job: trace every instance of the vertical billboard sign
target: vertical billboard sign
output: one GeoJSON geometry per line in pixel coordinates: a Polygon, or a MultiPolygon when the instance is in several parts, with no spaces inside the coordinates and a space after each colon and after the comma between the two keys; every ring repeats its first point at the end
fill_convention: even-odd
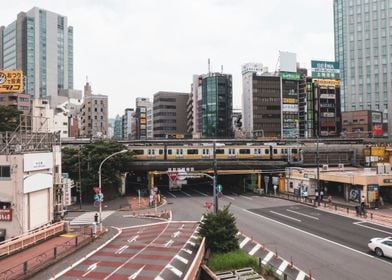
{"type": "Polygon", "coordinates": [[[282,80],[282,128],[282,135],[284,139],[291,138],[295,138],[299,137],[299,110],[298,101],[299,97],[298,90],[298,82],[301,78],[300,73],[286,72],[280,72],[280,76],[282,80]]]}
{"type": "Polygon", "coordinates": [[[10,92],[17,93],[21,93],[23,90],[23,72],[20,70],[1,70],[0,73],[0,93],[12,93],[10,92]]]}
{"type": "Polygon", "coordinates": [[[311,63],[311,74],[313,79],[326,79],[339,80],[340,78],[340,73],[339,62],[325,61],[312,60],[311,63]]]}

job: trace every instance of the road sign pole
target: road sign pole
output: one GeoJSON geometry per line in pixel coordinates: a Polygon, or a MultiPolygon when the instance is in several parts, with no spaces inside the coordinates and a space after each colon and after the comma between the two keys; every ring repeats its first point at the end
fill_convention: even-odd
{"type": "Polygon", "coordinates": [[[216,141],[214,141],[213,144],[213,155],[214,161],[213,165],[214,169],[213,184],[213,195],[214,211],[215,215],[218,211],[218,201],[216,193],[216,189],[217,175],[217,168],[216,151],[216,141]]]}

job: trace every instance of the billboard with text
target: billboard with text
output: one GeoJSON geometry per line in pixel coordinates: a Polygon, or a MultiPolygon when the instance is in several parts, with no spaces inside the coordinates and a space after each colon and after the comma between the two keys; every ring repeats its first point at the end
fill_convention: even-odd
{"type": "Polygon", "coordinates": [[[20,70],[0,70],[0,93],[10,93],[8,92],[21,93],[23,90],[23,72],[20,70]]]}

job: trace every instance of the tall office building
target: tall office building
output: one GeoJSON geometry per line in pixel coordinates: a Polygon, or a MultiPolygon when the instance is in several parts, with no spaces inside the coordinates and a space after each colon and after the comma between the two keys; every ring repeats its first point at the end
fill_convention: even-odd
{"type": "Polygon", "coordinates": [[[136,106],[135,111],[133,114],[133,119],[131,125],[131,134],[132,139],[137,140],[143,140],[147,139],[147,135],[151,135],[153,133],[150,131],[148,131],[148,129],[152,129],[152,126],[148,127],[147,126],[148,121],[147,118],[147,112],[151,111],[152,103],[148,98],[139,97],[137,98],[136,99],[136,106]]]}
{"type": "Polygon", "coordinates": [[[67,24],[67,18],[58,14],[35,7],[27,12],[20,12],[17,16],[16,20],[5,27],[0,27],[1,48],[0,53],[0,68],[9,69],[16,69],[23,70],[25,77],[25,92],[34,98],[45,98],[49,100],[50,104],[53,108],[65,100],[58,101],[59,91],[73,88],[73,28],[67,24]]]}
{"type": "Polygon", "coordinates": [[[91,85],[87,82],[84,88],[84,99],[83,104],[81,108],[81,128],[80,135],[83,137],[91,137],[106,138],[108,135],[108,96],[99,94],[92,94],[91,85]]]}
{"type": "Polygon", "coordinates": [[[232,116],[232,77],[230,74],[216,73],[209,73],[201,76],[201,93],[198,89],[197,96],[197,106],[196,106],[198,130],[202,138],[229,138],[233,137],[232,116]]]}
{"type": "Polygon", "coordinates": [[[378,0],[358,0],[354,1],[338,0],[334,0],[334,22],[335,44],[335,60],[340,63],[341,77],[341,104],[342,112],[346,111],[369,110],[382,111],[384,123],[383,126],[384,131],[388,131],[388,136],[392,137],[392,125],[387,125],[392,123],[392,114],[388,114],[388,109],[392,108],[391,81],[392,68],[391,64],[392,60],[392,29],[390,24],[392,13],[392,1],[378,0]]]}
{"type": "Polygon", "coordinates": [[[186,105],[189,97],[189,93],[173,92],[158,92],[154,94],[153,109],[153,113],[154,117],[153,121],[154,133],[154,138],[184,138],[187,132],[187,124],[186,111],[187,107],[186,105]]]}

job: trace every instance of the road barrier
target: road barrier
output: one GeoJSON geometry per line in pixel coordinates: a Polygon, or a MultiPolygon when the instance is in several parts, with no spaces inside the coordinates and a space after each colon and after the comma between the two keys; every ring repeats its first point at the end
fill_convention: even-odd
{"type": "Polygon", "coordinates": [[[59,222],[54,224],[48,225],[43,227],[11,239],[6,240],[0,243],[0,256],[7,256],[31,246],[41,241],[52,237],[64,232],[64,222],[59,222]]]}

